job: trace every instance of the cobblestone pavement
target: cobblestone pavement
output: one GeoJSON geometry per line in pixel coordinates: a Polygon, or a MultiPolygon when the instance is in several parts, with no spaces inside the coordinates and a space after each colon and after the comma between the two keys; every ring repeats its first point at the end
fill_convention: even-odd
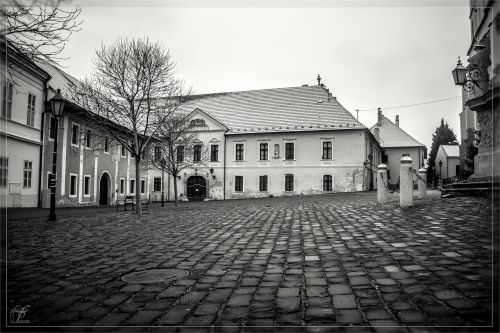
{"type": "Polygon", "coordinates": [[[376,192],[317,196],[261,199],[240,201],[183,203],[179,207],[153,208],[140,219],[128,212],[104,212],[82,216],[64,216],[54,223],[47,223],[41,218],[17,220],[11,218],[8,224],[7,290],[8,312],[16,306],[30,305],[25,326],[101,326],[101,330],[119,329],[156,330],[148,326],[184,326],[172,329],[193,331],[185,326],[261,326],[314,326],[313,331],[328,330],[320,326],[359,326],[358,331],[420,331],[424,325],[426,331],[474,331],[479,326],[490,326],[492,318],[492,272],[491,201],[483,198],[457,198],[420,201],[415,207],[400,209],[395,202],[383,205],[376,204],[376,192]],[[189,274],[175,282],[140,284],[123,282],[121,277],[129,272],[152,269],[184,269],[189,274]]]}

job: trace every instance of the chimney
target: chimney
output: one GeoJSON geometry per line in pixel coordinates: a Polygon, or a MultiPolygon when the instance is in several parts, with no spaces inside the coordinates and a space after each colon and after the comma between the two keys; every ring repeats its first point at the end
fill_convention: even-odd
{"type": "Polygon", "coordinates": [[[318,73],[317,82],[318,80],[318,85],[321,85],[321,78],[319,74],[318,73]]]}
{"type": "Polygon", "coordinates": [[[381,126],[382,118],[383,117],[381,108],[378,108],[378,119],[377,126],[379,127],[381,126]]]}
{"type": "Polygon", "coordinates": [[[396,115],[395,120],[396,125],[399,127],[399,115],[396,115]]]}

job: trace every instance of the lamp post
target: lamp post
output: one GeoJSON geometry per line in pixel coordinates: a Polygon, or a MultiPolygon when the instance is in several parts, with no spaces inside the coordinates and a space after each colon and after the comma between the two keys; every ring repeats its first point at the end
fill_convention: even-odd
{"type": "Polygon", "coordinates": [[[438,164],[440,169],[439,175],[439,179],[442,179],[442,175],[441,171],[442,165],[443,164],[441,160],[440,160],[438,164]]]}
{"type": "Polygon", "coordinates": [[[53,97],[50,102],[51,108],[51,115],[55,118],[54,141],[52,161],[52,172],[49,179],[49,187],[51,191],[50,204],[49,221],[56,221],[57,217],[55,212],[56,190],[57,157],[58,135],[58,127],[59,121],[62,116],[64,109],[65,101],[60,92],[58,88],[56,93],[53,97]]]}

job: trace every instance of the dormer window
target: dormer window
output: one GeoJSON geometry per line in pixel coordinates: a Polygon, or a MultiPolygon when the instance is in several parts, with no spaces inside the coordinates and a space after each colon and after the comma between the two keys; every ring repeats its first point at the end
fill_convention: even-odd
{"type": "Polygon", "coordinates": [[[198,119],[192,119],[190,122],[190,126],[195,127],[207,127],[205,120],[197,118],[198,119]]]}

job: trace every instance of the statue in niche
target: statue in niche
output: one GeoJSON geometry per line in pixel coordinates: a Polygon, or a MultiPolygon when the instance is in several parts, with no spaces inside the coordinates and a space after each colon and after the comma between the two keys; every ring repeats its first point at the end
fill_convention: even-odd
{"type": "Polygon", "coordinates": [[[274,158],[279,158],[279,144],[275,144],[274,147],[274,158]]]}

